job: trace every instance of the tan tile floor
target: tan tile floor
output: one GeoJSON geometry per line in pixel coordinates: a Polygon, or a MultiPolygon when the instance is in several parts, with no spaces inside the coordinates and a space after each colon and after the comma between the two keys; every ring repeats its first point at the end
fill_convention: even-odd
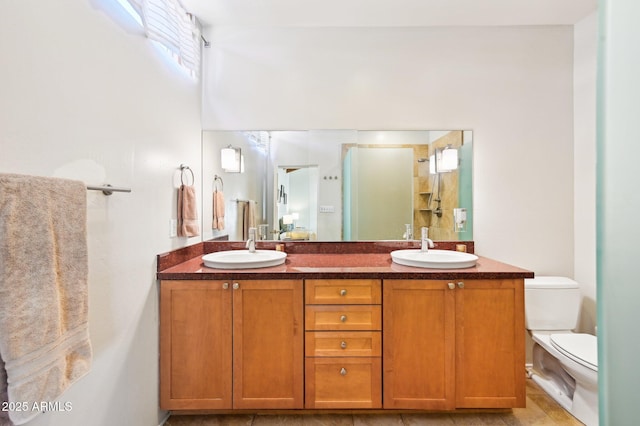
{"type": "Polygon", "coordinates": [[[481,425],[507,425],[511,426],[538,425],[583,425],[569,414],[531,380],[527,380],[527,407],[494,413],[421,413],[383,414],[344,414],[268,415],[264,414],[248,415],[171,415],[164,426],[303,426],[421,426],[460,425],[464,426],[481,425]]]}

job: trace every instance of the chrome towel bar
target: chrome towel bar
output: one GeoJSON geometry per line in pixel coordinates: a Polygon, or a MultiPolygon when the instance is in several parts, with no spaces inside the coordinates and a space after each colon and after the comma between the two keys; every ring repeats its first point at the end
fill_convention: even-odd
{"type": "Polygon", "coordinates": [[[102,191],[103,194],[107,196],[112,195],[114,191],[115,192],[125,192],[130,193],[132,188],[114,187],[108,184],[105,185],[99,186],[87,186],[87,190],[91,190],[102,191]]]}

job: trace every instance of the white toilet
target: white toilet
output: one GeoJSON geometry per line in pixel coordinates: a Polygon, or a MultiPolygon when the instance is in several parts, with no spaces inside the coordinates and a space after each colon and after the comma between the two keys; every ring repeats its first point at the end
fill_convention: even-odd
{"type": "Polygon", "coordinates": [[[578,283],[565,277],[544,276],[525,280],[525,307],[526,327],[530,332],[534,342],[533,353],[533,367],[530,375],[534,381],[576,418],[588,426],[598,425],[598,394],[597,339],[594,335],[575,333],[571,331],[576,327],[581,303],[581,296],[578,283]]]}

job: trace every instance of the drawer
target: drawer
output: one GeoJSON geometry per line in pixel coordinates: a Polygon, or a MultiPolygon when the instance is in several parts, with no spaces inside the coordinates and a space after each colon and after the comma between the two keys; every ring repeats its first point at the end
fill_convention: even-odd
{"type": "Polygon", "coordinates": [[[305,355],[308,357],[338,357],[342,356],[351,357],[374,357],[381,356],[381,332],[377,331],[322,331],[318,332],[308,331],[305,334],[305,355]]]}
{"type": "Polygon", "coordinates": [[[305,307],[305,330],[381,330],[381,305],[309,305],[305,307]]]}
{"type": "Polygon", "coordinates": [[[372,279],[328,279],[326,280],[315,279],[311,280],[305,280],[305,304],[381,304],[381,284],[380,280],[372,279]]]}
{"type": "Polygon", "coordinates": [[[305,408],[309,409],[316,408],[382,408],[381,358],[377,357],[367,358],[305,358],[305,408]]]}

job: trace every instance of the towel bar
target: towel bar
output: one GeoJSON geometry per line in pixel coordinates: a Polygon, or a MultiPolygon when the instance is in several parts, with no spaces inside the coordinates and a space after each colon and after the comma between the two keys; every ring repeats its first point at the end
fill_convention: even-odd
{"type": "Polygon", "coordinates": [[[132,188],[114,187],[108,184],[104,184],[106,185],[98,186],[87,186],[87,190],[93,190],[102,191],[103,194],[107,196],[112,195],[114,191],[115,192],[125,192],[130,193],[132,188]]]}

